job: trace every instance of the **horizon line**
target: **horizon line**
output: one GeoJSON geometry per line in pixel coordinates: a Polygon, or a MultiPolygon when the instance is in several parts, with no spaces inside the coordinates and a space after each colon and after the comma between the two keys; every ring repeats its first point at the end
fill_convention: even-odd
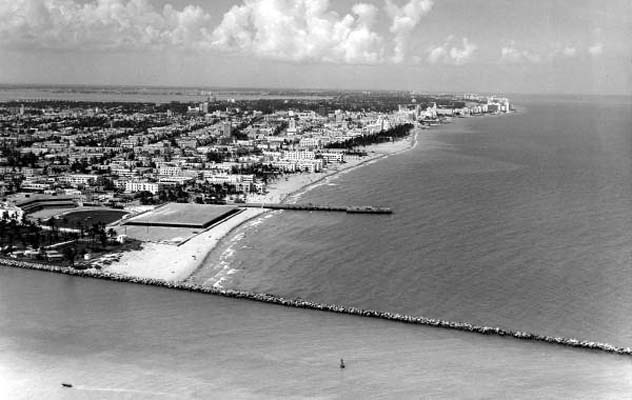
{"type": "Polygon", "coordinates": [[[212,90],[256,90],[260,91],[269,90],[279,91],[281,90],[326,92],[324,91],[343,92],[418,92],[414,94],[421,95],[427,94],[436,95],[473,94],[487,95],[491,96],[500,94],[506,95],[552,96],[586,96],[597,97],[601,96],[612,97],[632,97],[632,93],[597,93],[567,92],[556,93],[546,92],[511,92],[475,90],[451,90],[441,91],[435,90],[423,91],[419,89],[403,89],[399,88],[387,89],[353,88],[311,87],[311,88],[271,86],[222,86],[200,85],[177,85],[167,84],[163,85],[149,84],[114,84],[110,83],[104,84],[88,83],[13,83],[0,82],[0,88],[5,87],[90,87],[113,88],[154,88],[212,90]]]}

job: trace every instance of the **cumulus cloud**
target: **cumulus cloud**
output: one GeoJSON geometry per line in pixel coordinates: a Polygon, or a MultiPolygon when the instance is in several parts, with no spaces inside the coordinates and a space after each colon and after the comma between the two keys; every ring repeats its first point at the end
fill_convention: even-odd
{"type": "Polygon", "coordinates": [[[562,59],[574,59],[588,55],[597,56],[603,52],[603,44],[599,42],[592,46],[586,47],[577,47],[572,45],[560,43],[556,43],[538,52],[523,49],[519,48],[513,40],[508,45],[501,48],[501,56],[500,61],[504,63],[536,63],[551,62],[562,59]]]}
{"type": "Polygon", "coordinates": [[[422,17],[429,13],[433,6],[433,0],[410,0],[403,6],[398,6],[391,0],[386,0],[385,7],[386,13],[392,20],[390,27],[390,32],[394,34],[393,40],[395,45],[391,59],[395,63],[401,63],[405,58],[410,35],[414,29],[419,23],[422,17]]]}
{"type": "Polygon", "coordinates": [[[443,44],[429,48],[427,52],[428,53],[427,60],[431,63],[441,63],[457,65],[463,65],[471,60],[478,47],[474,44],[469,42],[467,38],[462,39],[461,47],[458,47],[454,42],[454,38],[450,35],[443,44]]]}
{"type": "Polygon", "coordinates": [[[565,45],[561,43],[556,43],[546,52],[544,53],[543,58],[546,61],[551,61],[555,58],[568,59],[574,58],[579,55],[579,50],[575,46],[569,45],[565,45]]]}
{"type": "MultiPolygon", "coordinates": [[[[294,62],[316,62],[358,64],[399,63],[406,61],[410,39],[414,30],[433,7],[433,0],[383,0],[383,10],[374,4],[358,2],[345,12],[337,12],[332,9],[330,0],[241,0],[212,24],[211,17],[201,6],[187,5],[178,8],[168,4],[161,8],[151,0],[0,0],[0,47],[23,50],[114,51],[153,51],[167,49],[187,49],[237,53],[262,58],[294,62]]],[[[465,40],[462,47],[445,48],[446,56],[438,57],[455,64],[466,63],[476,48],[465,40]]]]}
{"type": "Polygon", "coordinates": [[[175,46],[189,48],[201,46],[210,41],[210,32],[206,29],[210,22],[210,16],[199,7],[188,5],[179,11],[170,5],[164,6],[162,10],[158,10],[146,0],[98,0],[86,2],[75,0],[13,0],[0,2],[0,45],[22,49],[50,49],[120,50],[158,48],[166,46],[175,46]]]}
{"type": "Polygon", "coordinates": [[[592,55],[595,56],[599,55],[603,53],[603,44],[601,43],[596,43],[588,48],[588,52],[592,55]]]}
{"type": "Polygon", "coordinates": [[[255,55],[264,58],[296,62],[305,62],[309,61],[360,64],[375,64],[383,61],[384,54],[383,39],[373,28],[378,10],[374,5],[362,3],[354,5],[349,13],[342,16],[330,10],[328,0],[244,0],[243,4],[234,6],[224,15],[222,21],[213,32],[212,46],[217,49],[255,55]]]}
{"type": "Polygon", "coordinates": [[[526,50],[522,50],[517,47],[513,40],[509,45],[501,48],[501,62],[508,63],[517,63],[524,62],[539,63],[543,61],[543,59],[541,55],[537,53],[526,50]]]}

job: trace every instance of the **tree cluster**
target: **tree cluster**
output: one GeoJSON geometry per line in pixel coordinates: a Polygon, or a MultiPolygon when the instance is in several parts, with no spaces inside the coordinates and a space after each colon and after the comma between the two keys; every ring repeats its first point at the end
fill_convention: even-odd
{"type": "Polygon", "coordinates": [[[353,149],[357,147],[366,146],[373,144],[391,141],[398,138],[402,138],[408,136],[409,132],[413,128],[413,124],[403,124],[405,125],[400,125],[387,130],[383,130],[377,133],[354,137],[342,142],[326,144],[325,148],[348,149],[353,149]]]}

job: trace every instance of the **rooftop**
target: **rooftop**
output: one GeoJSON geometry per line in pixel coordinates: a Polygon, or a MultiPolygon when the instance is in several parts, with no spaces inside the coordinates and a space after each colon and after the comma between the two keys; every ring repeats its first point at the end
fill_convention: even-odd
{"type": "Polygon", "coordinates": [[[187,203],[168,203],[149,212],[130,219],[124,223],[127,225],[159,226],[166,227],[201,228],[205,228],[230,216],[240,211],[239,207],[219,205],[193,204],[187,203]]]}

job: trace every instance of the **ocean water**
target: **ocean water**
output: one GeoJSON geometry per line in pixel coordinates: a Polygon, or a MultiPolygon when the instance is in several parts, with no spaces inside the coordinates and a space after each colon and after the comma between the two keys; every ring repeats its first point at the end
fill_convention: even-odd
{"type": "Polygon", "coordinates": [[[475,335],[456,331],[298,309],[150,287],[71,277],[42,272],[0,268],[0,398],[10,400],[23,399],[135,399],[509,399],[626,399],[632,391],[632,360],[627,357],[491,336],[475,335]],[[342,356],[347,368],[342,370],[337,366],[342,356]],[[73,389],[62,388],[61,382],[73,384],[73,389]]]}
{"type": "MultiPolygon", "coordinates": [[[[372,204],[393,207],[394,215],[380,216],[325,213],[274,212],[243,226],[225,240],[194,279],[215,283],[212,271],[221,270],[222,285],[344,304],[601,341],[631,347],[632,308],[631,281],[631,103],[522,98],[519,114],[494,118],[466,119],[420,135],[417,148],[331,179],[302,195],[300,201],[334,204],[372,204]]],[[[0,399],[306,399],[490,399],[622,399],[632,393],[632,358],[519,340],[284,307],[150,287],[63,276],[41,272],[0,268],[0,399]],[[344,358],[348,368],[338,369],[339,358],[344,358]],[[61,381],[74,384],[72,389],[61,388],[61,381]]]]}
{"type": "Polygon", "coordinates": [[[380,205],[394,208],[393,216],[351,215],[332,213],[279,212],[243,227],[223,244],[196,277],[202,282],[214,284],[213,269],[220,261],[225,272],[222,286],[335,303],[562,336],[601,341],[621,346],[632,346],[632,208],[632,103],[595,98],[579,101],[549,99],[523,100],[518,114],[497,117],[461,119],[437,130],[422,131],[416,148],[330,180],[301,196],[300,201],[341,205],[380,205]]]}

